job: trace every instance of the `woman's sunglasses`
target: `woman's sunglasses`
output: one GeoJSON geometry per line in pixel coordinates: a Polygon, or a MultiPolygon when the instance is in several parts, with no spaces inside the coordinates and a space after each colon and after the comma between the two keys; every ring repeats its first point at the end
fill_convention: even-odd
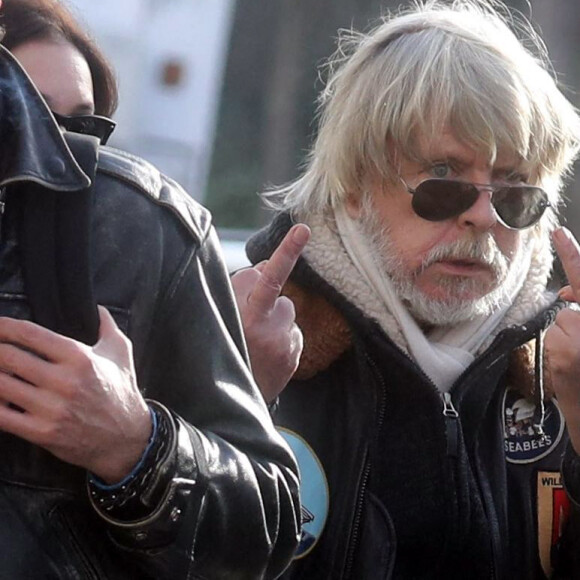
{"type": "Polygon", "coordinates": [[[87,115],[65,116],[52,112],[57,123],[67,131],[89,135],[99,138],[102,145],[105,145],[116,126],[116,122],[104,116],[94,115],[87,115]]]}
{"type": "Polygon", "coordinates": [[[415,188],[411,188],[403,181],[407,191],[413,195],[412,206],[416,214],[422,218],[431,221],[442,221],[459,215],[469,209],[477,200],[482,189],[492,190],[491,202],[501,223],[511,229],[523,229],[531,226],[539,221],[549,204],[547,193],[539,187],[529,185],[483,184],[477,184],[455,180],[432,178],[422,182],[415,188]]]}

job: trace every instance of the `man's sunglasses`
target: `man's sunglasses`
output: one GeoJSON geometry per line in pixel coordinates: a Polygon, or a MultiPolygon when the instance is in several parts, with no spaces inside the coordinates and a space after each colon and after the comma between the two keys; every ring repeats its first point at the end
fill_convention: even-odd
{"type": "Polygon", "coordinates": [[[416,214],[422,218],[431,221],[442,221],[459,215],[469,209],[477,200],[482,189],[492,192],[491,202],[500,221],[503,225],[511,229],[522,229],[530,227],[539,221],[549,204],[547,193],[539,187],[524,184],[518,185],[496,184],[477,184],[455,180],[432,178],[420,183],[416,188],[412,188],[403,181],[407,191],[413,195],[412,206],[416,214]]]}
{"type": "Polygon", "coordinates": [[[67,131],[94,136],[100,139],[101,144],[105,145],[116,126],[116,122],[104,116],[94,115],[87,115],[65,116],[52,112],[57,123],[67,131]]]}

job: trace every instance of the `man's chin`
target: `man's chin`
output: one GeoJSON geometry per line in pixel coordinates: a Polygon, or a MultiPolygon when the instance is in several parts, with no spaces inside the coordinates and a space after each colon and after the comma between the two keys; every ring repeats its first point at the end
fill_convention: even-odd
{"type": "Polygon", "coordinates": [[[437,326],[450,326],[469,321],[484,316],[488,316],[496,310],[500,305],[488,295],[483,296],[472,293],[465,295],[437,299],[418,294],[403,301],[414,319],[422,325],[437,326]]]}
{"type": "Polygon", "coordinates": [[[467,303],[484,299],[487,295],[495,291],[501,284],[499,280],[486,271],[486,275],[474,276],[459,276],[441,275],[428,277],[420,276],[416,279],[414,286],[414,291],[423,296],[425,300],[439,302],[443,304],[467,303]]]}

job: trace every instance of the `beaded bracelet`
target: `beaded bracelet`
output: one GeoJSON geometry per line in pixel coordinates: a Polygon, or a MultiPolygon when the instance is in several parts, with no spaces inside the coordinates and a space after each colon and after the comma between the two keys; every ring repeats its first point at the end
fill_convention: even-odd
{"type": "Polygon", "coordinates": [[[107,485],[93,474],[89,474],[88,483],[89,492],[95,505],[106,513],[112,518],[125,521],[133,521],[146,516],[161,498],[164,489],[153,490],[153,494],[149,497],[148,488],[156,469],[168,452],[171,446],[169,418],[164,414],[149,406],[153,423],[153,432],[146,448],[140,460],[131,473],[120,482],[113,485],[107,485]]]}

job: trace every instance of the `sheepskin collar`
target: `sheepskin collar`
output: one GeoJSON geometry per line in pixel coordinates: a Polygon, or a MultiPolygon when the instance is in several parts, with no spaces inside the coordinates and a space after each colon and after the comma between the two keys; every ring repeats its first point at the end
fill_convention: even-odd
{"type": "MultiPolygon", "coordinates": [[[[305,220],[312,232],[310,241],[297,268],[295,280],[286,284],[283,293],[293,300],[296,309],[297,321],[304,335],[304,350],[295,379],[306,379],[314,376],[325,369],[352,345],[352,331],[337,301],[332,299],[334,291],[340,295],[368,318],[378,321],[389,337],[403,352],[408,353],[403,335],[394,318],[385,308],[358,273],[349,258],[332,223],[318,217],[305,220]]],[[[486,349],[500,331],[511,326],[524,324],[554,301],[555,294],[546,290],[552,263],[552,257],[549,245],[535,238],[530,270],[524,286],[499,326],[482,347],[482,351],[486,349]]],[[[531,396],[534,386],[534,343],[530,341],[511,353],[508,382],[526,396],[531,396]]],[[[267,258],[291,225],[289,216],[278,216],[268,231],[261,232],[248,244],[248,254],[253,262],[267,258]]],[[[546,373],[546,392],[550,394],[549,373],[546,373]]]]}

